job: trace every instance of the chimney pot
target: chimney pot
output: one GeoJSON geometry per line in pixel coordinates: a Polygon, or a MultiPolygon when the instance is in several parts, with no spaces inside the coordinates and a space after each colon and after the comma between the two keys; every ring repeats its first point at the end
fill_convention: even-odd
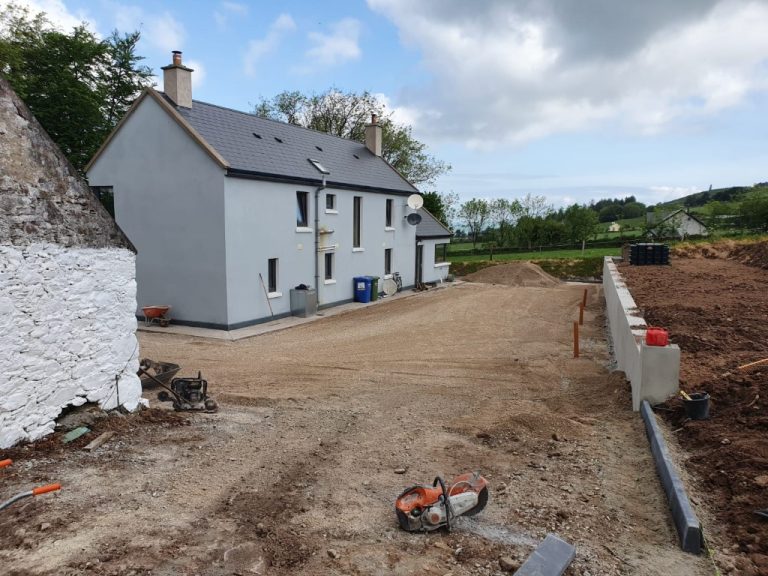
{"type": "Polygon", "coordinates": [[[182,52],[177,50],[173,50],[175,51],[172,51],[172,59],[173,65],[178,66],[182,65],[182,52]]]}

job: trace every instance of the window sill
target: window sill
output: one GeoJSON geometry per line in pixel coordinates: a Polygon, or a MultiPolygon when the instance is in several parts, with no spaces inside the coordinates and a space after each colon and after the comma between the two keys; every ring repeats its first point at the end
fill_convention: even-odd
{"type": "Polygon", "coordinates": [[[325,209],[325,214],[338,214],[338,210],[334,209],[325,209]]]}
{"type": "Polygon", "coordinates": [[[395,228],[390,226],[386,226],[384,230],[386,231],[384,232],[394,232],[395,230],[395,228]]]}
{"type": "Polygon", "coordinates": [[[337,283],[336,279],[328,279],[324,280],[324,285],[334,285],[337,283]]]}
{"type": "Polygon", "coordinates": [[[313,229],[309,227],[296,227],[296,232],[299,233],[312,233],[313,231],[313,229]]]}
{"type": "Polygon", "coordinates": [[[353,247],[352,250],[353,253],[358,252],[364,252],[365,250],[365,248],[361,247],[353,247]]]}
{"type": "Polygon", "coordinates": [[[391,274],[385,274],[383,277],[383,279],[390,279],[394,276],[391,274]]]}
{"type": "Polygon", "coordinates": [[[279,298],[283,296],[282,292],[271,292],[267,294],[268,299],[272,299],[279,298]]]}
{"type": "Polygon", "coordinates": [[[434,268],[443,268],[448,267],[452,264],[449,262],[439,262],[441,263],[436,263],[434,264],[434,268]]]}

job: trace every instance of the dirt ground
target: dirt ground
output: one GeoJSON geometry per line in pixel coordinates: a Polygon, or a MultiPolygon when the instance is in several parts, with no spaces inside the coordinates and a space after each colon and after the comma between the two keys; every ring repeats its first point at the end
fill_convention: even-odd
{"type": "Polygon", "coordinates": [[[768,508],[768,365],[745,371],[736,370],[738,366],[768,357],[768,242],[754,244],[722,244],[685,247],[674,252],[670,267],[621,265],[621,271],[648,323],[669,329],[671,341],[681,347],[681,387],[688,392],[707,391],[712,397],[709,421],[693,421],[686,419],[681,400],[670,401],[662,409],[684,454],[685,465],[693,480],[692,491],[713,516],[714,524],[706,527],[720,545],[715,555],[723,571],[747,575],[768,574],[768,521],[754,514],[754,510],[768,508]]]}
{"type": "Polygon", "coordinates": [[[0,560],[6,575],[203,575],[490,575],[501,574],[500,557],[520,563],[549,531],[574,544],[578,555],[566,574],[583,576],[638,575],[711,575],[709,560],[680,552],[639,416],[631,411],[628,386],[619,373],[610,374],[604,333],[603,302],[597,286],[590,286],[579,360],[572,357],[572,328],[584,286],[517,287],[468,282],[326,318],[291,329],[234,342],[141,332],[141,356],[182,364],[182,374],[204,373],[221,408],[218,413],[177,416],[156,410],[94,422],[95,430],[115,428],[118,435],[92,454],[81,449],[87,437],[63,447],[57,435],[34,446],[8,451],[17,462],[0,473],[5,495],[57,479],[65,486],[61,492],[23,501],[0,515],[0,560]],[[479,469],[490,480],[490,505],[472,520],[460,520],[452,533],[408,534],[398,528],[393,506],[396,496],[408,485],[479,469]]]}

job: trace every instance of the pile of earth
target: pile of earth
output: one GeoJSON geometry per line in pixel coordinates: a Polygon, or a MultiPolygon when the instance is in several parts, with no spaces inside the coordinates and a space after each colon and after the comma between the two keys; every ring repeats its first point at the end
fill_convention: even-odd
{"type": "Polygon", "coordinates": [[[480,283],[497,284],[520,287],[554,287],[560,284],[559,280],[543,271],[540,267],[529,262],[515,262],[487,267],[462,278],[467,281],[480,283]]]}
{"type": "Polygon", "coordinates": [[[754,241],[745,241],[723,240],[712,243],[683,243],[674,247],[671,252],[674,257],[683,258],[691,258],[726,259],[735,260],[746,265],[764,269],[768,269],[768,240],[754,241]]]}
{"type": "Polygon", "coordinates": [[[719,557],[726,572],[747,575],[768,574],[768,543],[765,520],[753,512],[768,506],[768,365],[743,370],[738,367],[768,357],[768,292],[764,289],[768,278],[765,269],[767,242],[737,243],[718,242],[714,244],[688,245],[685,253],[675,254],[671,266],[621,266],[621,271],[647,323],[668,328],[671,341],[681,347],[680,387],[689,392],[704,391],[711,395],[710,419],[701,421],[688,420],[680,398],[669,400],[662,409],[677,441],[687,451],[684,466],[693,476],[699,497],[721,524],[713,529],[727,537],[719,557]]]}

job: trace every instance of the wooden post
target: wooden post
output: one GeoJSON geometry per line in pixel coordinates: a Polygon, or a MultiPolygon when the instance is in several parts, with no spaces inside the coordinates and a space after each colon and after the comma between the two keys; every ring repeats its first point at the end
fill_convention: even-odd
{"type": "Polygon", "coordinates": [[[588,291],[586,287],[583,292],[582,305],[582,307],[586,307],[587,303],[587,301],[588,291]]]}
{"type": "Polygon", "coordinates": [[[579,320],[579,325],[583,325],[584,311],[584,304],[580,305],[579,320]]]}
{"type": "Polygon", "coordinates": [[[579,358],[579,326],[578,322],[574,321],[573,326],[573,338],[574,354],[574,358],[579,358]]]}

